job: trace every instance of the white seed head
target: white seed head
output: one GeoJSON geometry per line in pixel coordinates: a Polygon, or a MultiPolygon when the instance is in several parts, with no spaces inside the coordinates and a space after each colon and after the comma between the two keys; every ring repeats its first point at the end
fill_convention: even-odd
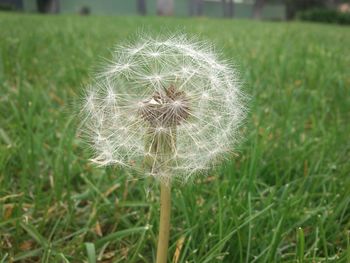
{"type": "Polygon", "coordinates": [[[116,48],[112,60],[97,77],[94,83],[87,90],[81,112],[83,121],[82,130],[90,142],[95,155],[92,161],[101,165],[116,164],[134,168],[139,171],[153,176],[162,181],[168,182],[174,179],[187,180],[197,173],[208,169],[218,160],[232,150],[238,139],[238,129],[245,115],[244,101],[234,67],[219,59],[210,46],[202,42],[189,40],[186,36],[173,36],[164,39],[142,38],[136,43],[116,48]]]}

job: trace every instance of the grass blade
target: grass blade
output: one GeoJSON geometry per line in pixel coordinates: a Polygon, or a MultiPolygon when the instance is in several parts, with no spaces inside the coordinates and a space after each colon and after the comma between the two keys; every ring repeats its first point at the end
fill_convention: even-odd
{"type": "Polygon", "coordinates": [[[147,226],[143,227],[140,227],[132,228],[124,230],[119,231],[108,235],[100,239],[96,242],[96,247],[100,247],[107,242],[114,241],[118,240],[126,236],[136,234],[142,233],[148,230],[150,228],[147,226]]]}
{"type": "Polygon", "coordinates": [[[95,245],[92,243],[87,243],[89,242],[85,243],[85,246],[88,258],[88,263],[96,263],[96,254],[95,245]]]}
{"type": "Polygon", "coordinates": [[[300,227],[299,226],[297,233],[297,253],[298,261],[299,263],[303,263],[304,261],[304,252],[305,242],[303,229],[300,227]]]}
{"type": "Polygon", "coordinates": [[[48,243],[46,239],[39,233],[35,227],[27,223],[28,224],[22,223],[20,223],[21,227],[34,239],[38,242],[41,246],[46,247],[48,246],[48,243]]]}

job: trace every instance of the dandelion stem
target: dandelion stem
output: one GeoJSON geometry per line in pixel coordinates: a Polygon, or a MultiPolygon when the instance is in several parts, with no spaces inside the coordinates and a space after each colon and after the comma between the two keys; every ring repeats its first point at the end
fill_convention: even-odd
{"type": "Polygon", "coordinates": [[[170,223],[171,200],[171,189],[169,184],[166,184],[162,182],[160,184],[161,197],[160,198],[160,222],[158,242],[156,263],[167,263],[168,245],[169,241],[170,223]]]}

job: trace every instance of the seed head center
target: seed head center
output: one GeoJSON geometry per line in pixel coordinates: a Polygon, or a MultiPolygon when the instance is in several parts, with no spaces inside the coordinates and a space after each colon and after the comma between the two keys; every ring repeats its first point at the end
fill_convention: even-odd
{"type": "Polygon", "coordinates": [[[190,113],[190,105],[189,100],[184,91],[179,91],[173,84],[167,88],[161,91],[155,91],[151,98],[142,101],[142,107],[139,108],[139,112],[143,119],[147,120],[152,127],[173,127],[179,125],[189,117],[190,113]]]}

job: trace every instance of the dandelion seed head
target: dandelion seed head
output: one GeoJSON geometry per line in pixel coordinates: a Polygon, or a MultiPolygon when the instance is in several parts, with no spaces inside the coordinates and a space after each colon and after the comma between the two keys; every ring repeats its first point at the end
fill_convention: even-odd
{"type": "Polygon", "coordinates": [[[92,161],[100,165],[119,165],[132,168],[166,182],[177,179],[188,180],[198,173],[210,168],[227,153],[233,150],[235,145],[239,139],[238,130],[245,116],[244,97],[241,91],[236,70],[220,58],[207,43],[192,40],[184,36],[172,36],[167,38],[142,38],[138,42],[116,48],[112,59],[87,90],[81,112],[83,122],[82,131],[90,142],[94,153],[92,161]]]}

